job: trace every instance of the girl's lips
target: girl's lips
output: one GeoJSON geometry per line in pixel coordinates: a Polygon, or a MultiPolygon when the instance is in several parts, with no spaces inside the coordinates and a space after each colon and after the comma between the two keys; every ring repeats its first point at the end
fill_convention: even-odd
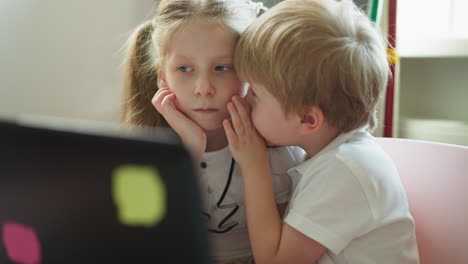
{"type": "Polygon", "coordinates": [[[200,109],[195,109],[196,112],[203,113],[212,113],[217,112],[217,109],[211,108],[198,108],[200,109]]]}

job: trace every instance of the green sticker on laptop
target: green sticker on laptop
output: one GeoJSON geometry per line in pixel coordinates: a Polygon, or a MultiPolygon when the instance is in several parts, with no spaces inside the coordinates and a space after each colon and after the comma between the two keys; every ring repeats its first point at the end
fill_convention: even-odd
{"type": "Polygon", "coordinates": [[[148,166],[129,164],[118,166],[113,172],[113,197],[117,207],[119,220],[123,225],[132,226],[138,226],[151,227],[156,225],[165,217],[167,208],[166,197],[166,188],[156,167],[148,166]]]}

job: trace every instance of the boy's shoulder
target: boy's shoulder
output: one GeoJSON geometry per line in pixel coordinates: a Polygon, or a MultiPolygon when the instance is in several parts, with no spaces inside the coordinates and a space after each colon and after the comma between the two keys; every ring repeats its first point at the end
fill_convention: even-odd
{"type": "MultiPolygon", "coordinates": [[[[338,137],[318,154],[293,169],[290,173],[294,186],[294,191],[287,214],[284,221],[297,230],[325,246],[330,256],[337,255],[343,255],[343,249],[347,248],[346,254],[349,258],[365,256],[369,257],[370,262],[379,261],[381,256],[397,255],[401,253],[401,246],[395,247],[397,241],[408,244],[414,242],[413,236],[414,228],[413,221],[409,212],[406,197],[396,169],[391,160],[375,141],[372,135],[365,131],[355,131],[350,134],[343,134],[338,137]],[[347,223],[343,226],[343,215],[347,216],[347,223]],[[370,232],[379,228],[384,231],[370,232]],[[350,246],[351,242],[360,247],[350,246]]],[[[401,263],[393,259],[388,259],[389,263],[401,263]]]]}
{"type": "Polygon", "coordinates": [[[399,179],[395,165],[388,155],[384,151],[375,141],[374,137],[364,129],[361,128],[350,132],[341,134],[317,154],[294,168],[299,173],[308,177],[317,177],[320,175],[326,174],[332,177],[352,177],[364,182],[375,181],[388,181],[387,177],[393,180],[399,179]]]}
{"type": "MultiPolygon", "coordinates": [[[[336,149],[335,158],[335,163],[336,171],[341,171],[348,179],[359,183],[361,190],[366,194],[369,199],[371,204],[380,197],[392,194],[403,196],[404,190],[396,167],[393,161],[389,156],[378,144],[370,133],[363,131],[358,131],[345,142],[336,149]]],[[[337,174],[335,177],[339,177],[337,174]]]]}
{"type": "Polygon", "coordinates": [[[307,194],[310,199],[316,199],[316,195],[322,193],[325,189],[328,196],[340,197],[346,200],[357,200],[356,195],[361,194],[364,199],[360,202],[365,202],[372,211],[379,211],[381,206],[380,202],[384,201],[390,197],[397,197],[403,202],[405,199],[404,189],[396,168],[393,162],[380,146],[376,143],[374,137],[369,133],[363,130],[355,130],[353,132],[341,135],[316,155],[297,166],[293,168],[288,172],[291,177],[295,187],[307,194]]]}
{"type": "Polygon", "coordinates": [[[358,130],[353,133],[347,140],[347,141],[338,146],[334,154],[336,158],[352,171],[356,174],[361,174],[366,173],[373,174],[381,172],[396,171],[395,165],[391,159],[385,152],[376,142],[373,136],[368,131],[358,130]]]}

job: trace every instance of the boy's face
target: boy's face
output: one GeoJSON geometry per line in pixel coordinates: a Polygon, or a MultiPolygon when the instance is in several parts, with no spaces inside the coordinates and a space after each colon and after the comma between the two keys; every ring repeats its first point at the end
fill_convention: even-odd
{"type": "Polygon", "coordinates": [[[252,121],[259,133],[271,144],[280,146],[289,145],[294,145],[296,142],[297,134],[301,120],[297,114],[293,113],[285,114],[279,102],[263,85],[256,83],[251,83],[246,98],[251,107],[251,113],[252,121]]]}
{"type": "Polygon", "coordinates": [[[173,36],[165,56],[165,63],[163,69],[164,74],[163,78],[172,92],[176,95],[175,103],[177,108],[206,131],[211,131],[222,128],[222,121],[230,117],[226,106],[233,96],[240,93],[242,85],[234,69],[233,57],[238,37],[235,33],[216,23],[212,23],[202,20],[193,20],[188,26],[180,28],[173,36]]]}

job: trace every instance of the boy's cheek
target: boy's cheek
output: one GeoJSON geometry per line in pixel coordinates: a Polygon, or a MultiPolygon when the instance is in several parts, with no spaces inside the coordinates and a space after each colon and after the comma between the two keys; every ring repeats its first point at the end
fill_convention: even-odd
{"type": "Polygon", "coordinates": [[[253,125],[258,132],[263,136],[261,132],[262,126],[261,121],[262,123],[261,117],[259,117],[257,113],[253,110],[252,109],[251,116],[251,120],[253,125]]]}

